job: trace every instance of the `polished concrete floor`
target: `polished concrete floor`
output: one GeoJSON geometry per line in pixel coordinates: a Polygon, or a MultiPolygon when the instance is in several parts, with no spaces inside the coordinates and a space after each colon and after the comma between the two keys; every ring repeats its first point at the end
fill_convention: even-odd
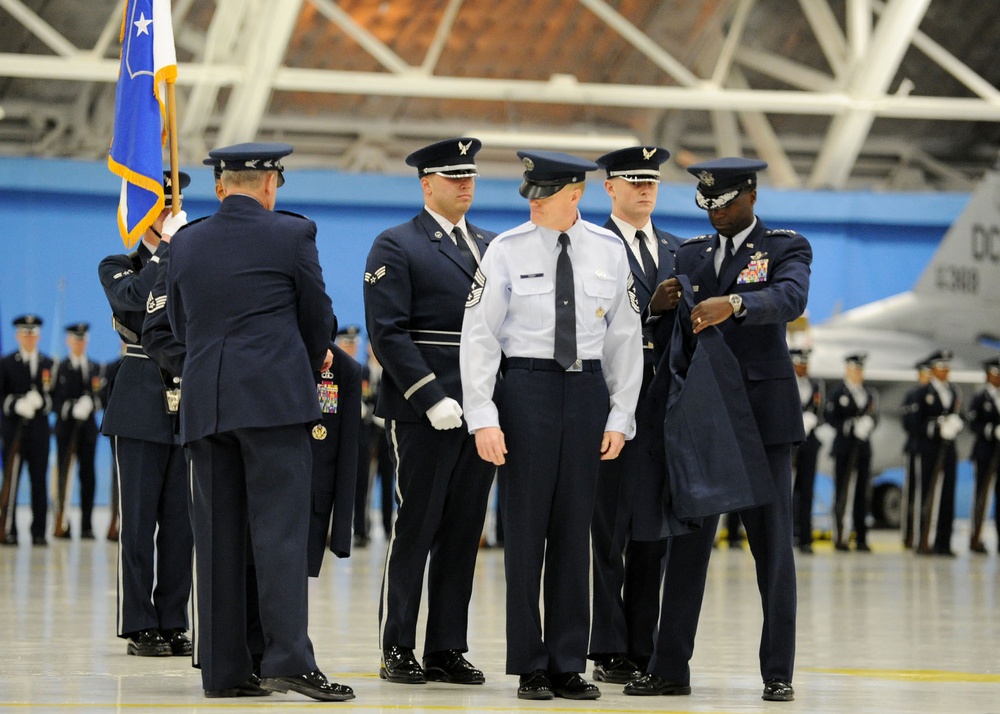
{"type": "MultiPolygon", "coordinates": [[[[124,642],[114,637],[116,546],[101,539],[0,548],[0,711],[302,711],[331,708],[344,712],[559,711],[757,712],[770,711],[831,713],[936,712],[973,713],[1000,712],[1000,567],[994,531],[989,532],[989,556],[971,556],[964,548],[968,533],[960,522],[954,540],[958,558],[918,558],[902,550],[894,533],[875,532],[872,554],[839,553],[820,543],[812,556],[798,556],[799,612],[795,703],[761,702],[756,655],[761,618],[752,558],[747,550],[719,549],[713,557],[693,667],[692,696],[641,698],[624,696],[619,685],[601,685],[603,697],[595,702],[521,702],[515,698],[516,679],[504,675],[503,550],[481,550],[472,606],[469,659],[486,671],[487,684],[471,687],[436,684],[421,686],[392,685],[378,679],[377,610],[384,542],[380,534],[348,560],[336,561],[328,554],[321,577],[311,582],[310,631],[319,663],[330,678],[353,687],[358,697],[350,703],[324,704],[291,693],[258,699],[204,699],[198,674],[186,658],[142,658],[126,656],[124,642]]],[[[108,520],[106,511],[94,514],[99,533],[108,520]]],[[[18,513],[24,535],[30,513],[18,513]]]]}

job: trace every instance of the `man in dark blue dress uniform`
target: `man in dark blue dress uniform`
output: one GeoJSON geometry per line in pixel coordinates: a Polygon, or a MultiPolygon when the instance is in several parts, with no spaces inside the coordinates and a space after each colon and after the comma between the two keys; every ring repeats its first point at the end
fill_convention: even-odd
{"type": "MultiPolygon", "coordinates": [[[[975,465],[975,491],[970,539],[970,552],[984,554],[988,551],[982,541],[982,532],[987,515],[997,472],[997,466],[1000,459],[1000,358],[993,358],[984,362],[986,384],[972,398],[968,411],[968,421],[975,436],[971,457],[975,465]]],[[[998,550],[1000,550],[1000,522],[994,505],[994,519],[998,534],[998,550]]]]}
{"type": "Polygon", "coordinates": [[[410,221],[382,232],[375,240],[367,259],[364,289],[367,328],[372,347],[383,369],[375,415],[384,418],[397,480],[397,516],[388,545],[379,614],[381,658],[380,677],[391,682],[421,684],[428,680],[464,684],[483,684],[484,674],[466,660],[469,605],[475,566],[494,468],[478,458],[473,437],[464,428],[459,360],[459,345],[465,302],[480,260],[495,234],[472,225],[465,217],[474,197],[478,138],[455,138],[435,143],[410,154],[405,162],[417,169],[425,201],[425,209],[410,221]],[[422,667],[413,654],[425,569],[428,573],[428,612],[422,667]]]}
{"type": "Polygon", "coordinates": [[[175,336],[184,349],[181,438],[189,452],[196,559],[195,589],[196,641],[206,696],[236,696],[259,693],[247,640],[246,555],[249,536],[257,572],[260,617],[265,644],[261,665],[262,689],[281,692],[292,690],[319,700],[338,701],[354,698],[351,689],[328,681],[317,667],[308,633],[308,532],[312,490],[310,428],[321,417],[313,371],[328,368],[332,359],[328,346],[336,324],[317,255],[315,223],[301,216],[274,211],[277,189],[283,182],[281,158],[293,150],[287,144],[243,144],[209,152],[219,163],[226,195],[215,215],[187,226],[173,237],[166,286],[166,310],[175,336]]]}
{"type": "Polygon", "coordinates": [[[31,488],[32,521],[31,532],[33,545],[45,547],[48,500],[46,486],[51,433],[48,417],[53,405],[51,396],[53,361],[37,349],[43,320],[36,314],[17,316],[13,321],[18,348],[0,360],[0,402],[3,410],[2,433],[4,477],[0,523],[2,544],[17,545],[16,506],[17,492],[23,465],[27,464],[31,488]]]}
{"type": "MultiPolygon", "coordinates": [[[[626,442],[618,459],[602,461],[592,526],[593,574],[593,603],[589,659],[594,660],[594,680],[623,684],[643,673],[653,651],[653,637],[658,616],[662,558],[666,550],[666,539],[659,539],[659,492],[646,480],[644,431],[638,430],[635,438],[626,442]],[[657,506],[654,515],[649,515],[651,505],[657,506]]],[[[639,310],[645,310],[657,285],[673,274],[674,254],[682,240],[656,227],[650,217],[656,206],[661,166],[671,156],[665,148],[654,146],[635,146],[614,151],[597,158],[596,163],[608,173],[603,186],[612,200],[612,212],[604,227],[618,235],[626,247],[639,310]]],[[[650,406],[645,398],[656,367],[653,329],[645,328],[643,336],[643,377],[636,419],[642,420],[650,406]]]]}
{"type": "Polygon", "coordinates": [[[904,515],[901,523],[903,546],[908,549],[914,546],[914,524],[919,522],[918,511],[921,503],[917,497],[920,479],[919,466],[920,461],[919,446],[919,432],[922,426],[919,422],[918,405],[923,388],[931,379],[930,365],[922,360],[915,365],[919,383],[906,392],[901,408],[903,426],[906,436],[903,449],[906,460],[906,471],[904,485],[904,515]]]}
{"type": "Polygon", "coordinates": [[[912,406],[914,430],[917,435],[918,451],[920,459],[921,491],[919,540],[914,551],[920,555],[954,556],[951,546],[957,473],[957,451],[955,440],[965,426],[961,414],[961,397],[957,389],[948,382],[952,353],[948,350],[938,350],[925,359],[931,369],[931,380],[920,389],[912,406]],[[934,540],[931,544],[931,524],[935,524],[934,540]]]}
{"type": "Polygon", "coordinates": [[[816,430],[823,406],[822,384],[808,375],[809,350],[793,349],[790,352],[796,376],[802,410],[803,427],[806,435],[805,440],[793,449],[794,481],[793,496],[795,540],[801,553],[809,554],[813,553],[812,514],[817,461],[821,444],[816,434],[816,430]]]}
{"type": "Polygon", "coordinates": [[[852,521],[856,539],[856,551],[870,552],[867,542],[867,518],[871,504],[871,432],[877,426],[879,415],[878,395],[863,383],[863,371],[866,353],[855,353],[845,357],[845,380],[828,394],[824,412],[825,419],[836,432],[831,453],[835,461],[834,521],[834,548],[839,551],[849,551],[850,532],[845,529],[845,516],[853,485],[852,521]]]}
{"type": "MultiPolygon", "coordinates": [[[[690,315],[695,333],[717,324],[738,363],[770,469],[776,497],[772,503],[739,512],[755,562],[764,618],[759,654],[764,700],[787,701],[794,698],[792,684],[795,644],[796,584],[792,544],[791,447],[804,439],[801,405],[786,340],[786,324],[802,314],[807,302],[812,251],[807,240],[792,230],[770,230],[755,215],[757,172],[766,168],[766,162],[739,158],[723,158],[687,167],[699,180],[695,203],[706,211],[716,233],[687,240],[676,252],[676,273],[689,276],[696,304],[690,315]]],[[[674,537],[669,545],[656,650],[644,676],[626,685],[626,695],[674,695],[690,693],[690,661],[718,517],[711,517],[693,534],[674,537]]],[[[659,298],[677,294],[676,279],[662,283],[651,301],[651,313],[663,311],[659,298]]]]}
{"type": "Polygon", "coordinates": [[[56,521],[53,534],[58,537],[71,538],[68,511],[71,494],[71,468],[74,457],[78,465],[81,517],[80,538],[93,540],[92,517],[95,489],[95,460],[98,431],[94,415],[102,406],[100,393],[103,379],[103,367],[87,358],[86,349],[89,338],[89,323],[81,322],[66,326],[69,355],[56,365],[53,392],[53,409],[56,414],[55,434],[57,446],[56,521]]]}
{"type": "MultiPolygon", "coordinates": [[[[163,232],[172,233],[170,174],[164,174],[165,207],[132,253],[107,256],[99,265],[99,276],[113,313],[114,326],[127,346],[106,405],[101,428],[103,434],[113,438],[119,481],[120,506],[119,539],[118,636],[128,640],[127,653],[141,656],[190,655],[192,646],[187,635],[187,605],[191,589],[191,557],[192,539],[188,507],[188,490],[184,454],[177,438],[177,415],[168,411],[163,377],[157,364],[148,358],[141,345],[148,296],[155,280],[160,259],[168,252],[168,244],[161,240],[163,232]]],[[[178,176],[182,189],[188,185],[190,177],[183,172],[178,176]]]]}

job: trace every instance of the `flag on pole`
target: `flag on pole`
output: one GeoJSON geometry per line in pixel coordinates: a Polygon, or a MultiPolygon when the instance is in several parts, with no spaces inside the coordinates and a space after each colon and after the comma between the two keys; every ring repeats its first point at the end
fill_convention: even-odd
{"type": "Polygon", "coordinates": [[[108,164],[111,171],[123,179],[118,212],[118,223],[125,246],[131,249],[164,208],[162,148],[166,137],[166,83],[175,81],[177,73],[171,16],[170,0],[127,0],[121,30],[121,62],[116,94],[114,129],[108,164]]]}

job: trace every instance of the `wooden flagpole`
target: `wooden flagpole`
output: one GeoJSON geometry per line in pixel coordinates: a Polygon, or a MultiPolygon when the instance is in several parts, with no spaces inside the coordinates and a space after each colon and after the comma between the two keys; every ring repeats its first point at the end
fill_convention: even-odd
{"type": "Polygon", "coordinates": [[[176,104],[175,82],[171,79],[166,79],[167,101],[168,140],[171,178],[171,214],[175,215],[181,210],[180,199],[180,188],[179,179],[177,133],[176,104]]]}

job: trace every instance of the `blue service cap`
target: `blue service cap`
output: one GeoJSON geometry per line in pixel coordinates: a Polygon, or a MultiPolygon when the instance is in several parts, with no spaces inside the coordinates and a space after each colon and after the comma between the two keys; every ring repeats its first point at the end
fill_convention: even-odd
{"type": "Polygon", "coordinates": [[[202,160],[202,164],[204,165],[213,167],[213,176],[215,180],[220,180],[222,172],[221,161],[222,160],[210,157],[202,160]]]}
{"type": "Polygon", "coordinates": [[[88,335],[90,327],[89,323],[85,322],[79,322],[66,325],[65,331],[69,334],[82,339],[88,335]]]}
{"type": "Polygon", "coordinates": [[[481,141],[474,138],[464,137],[443,140],[424,147],[413,152],[406,157],[405,163],[418,169],[418,176],[422,177],[431,174],[439,174],[449,178],[465,178],[479,176],[474,158],[482,146],[481,141]]]}
{"type": "Polygon", "coordinates": [[[705,210],[712,210],[724,208],[735,200],[741,192],[755,188],[757,180],[756,173],[767,168],[767,162],[737,157],[726,157],[687,166],[687,171],[699,179],[696,194],[696,205],[705,210]]]}
{"type": "Polygon", "coordinates": [[[273,143],[247,142],[226,147],[214,149],[209,152],[209,157],[214,160],[218,160],[221,171],[276,171],[278,175],[278,186],[282,186],[284,182],[283,173],[284,167],[279,160],[293,152],[293,147],[286,143],[273,143]]]}
{"type": "Polygon", "coordinates": [[[356,342],[359,340],[361,331],[359,326],[355,325],[348,325],[340,328],[336,334],[337,341],[356,342]]]}
{"type": "MultiPolygon", "coordinates": [[[[164,171],[163,180],[163,184],[165,207],[172,207],[172,180],[170,171],[164,171]]],[[[182,171],[178,171],[179,193],[179,198],[183,200],[183,194],[180,192],[190,184],[191,179],[189,175],[182,171]]]]}
{"type": "Polygon", "coordinates": [[[930,366],[933,366],[937,364],[943,364],[947,365],[953,358],[953,353],[947,349],[942,349],[934,352],[924,359],[924,363],[930,366]]]}
{"type": "Polygon", "coordinates": [[[860,367],[864,367],[868,355],[864,352],[856,352],[858,353],[849,354],[844,357],[844,361],[846,365],[860,367]]]}
{"type": "Polygon", "coordinates": [[[789,353],[792,360],[793,364],[808,364],[810,354],[811,350],[800,348],[789,349],[789,353]]]}
{"type": "Polygon", "coordinates": [[[42,326],[43,322],[42,318],[34,314],[29,313],[15,317],[12,321],[12,323],[15,328],[36,332],[42,326]]]}
{"type": "Polygon", "coordinates": [[[983,367],[987,374],[994,375],[1000,375],[1000,357],[995,357],[988,360],[983,361],[983,367]]]}
{"type": "Polygon", "coordinates": [[[596,170],[598,166],[595,162],[560,152],[546,151],[522,151],[517,151],[517,156],[521,159],[526,169],[523,175],[523,180],[519,190],[520,195],[530,200],[548,197],[556,193],[565,185],[584,182],[588,171],[596,170]]]}
{"type": "Polygon", "coordinates": [[[635,146],[610,152],[597,158],[596,162],[599,167],[606,170],[608,178],[621,178],[631,183],[643,183],[648,182],[659,183],[660,177],[659,166],[670,158],[670,153],[667,149],[656,146],[635,146]]]}

